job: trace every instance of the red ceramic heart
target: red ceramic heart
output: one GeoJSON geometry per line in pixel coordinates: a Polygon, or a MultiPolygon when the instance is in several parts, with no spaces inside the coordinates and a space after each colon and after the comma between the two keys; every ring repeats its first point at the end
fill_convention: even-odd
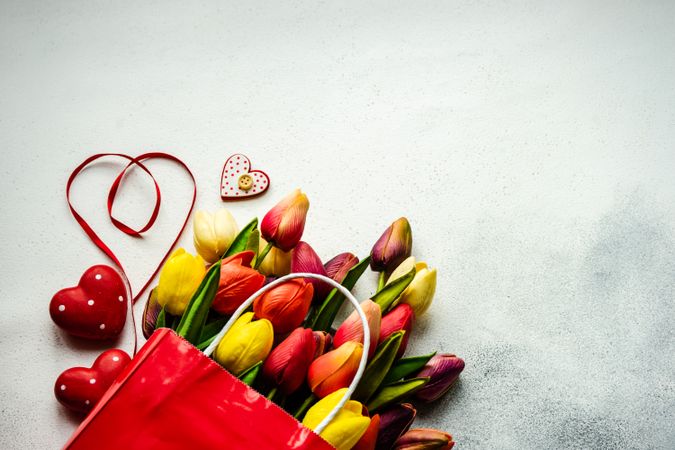
{"type": "Polygon", "coordinates": [[[66,407],[77,412],[86,413],[90,411],[117,377],[131,360],[127,353],[118,349],[111,349],[103,352],[95,361],[91,368],[81,367],[74,367],[66,370],[57,378],[54,388],[54,392],[58,401],[66,407]]]}
{"type": "Polygon", "coordinates": [[[105,265],[95,265],[85,271],[76,287],[65,288],[56,293],[53,297],[50,304],[50,314],[54,322],[68,333],[79,337],[97,340],[109,339],[119,335],[123,328],[126,318],[128,299],[126,285],[120,274],[112,267],[105,265]]]}
{"type": "Polygon", "coordinates": [[[260,170],[251,170],[251,164],[249,159],[243,154],[234,154],[228,158],[224,166],[221,178],[221,199],[226,200],[239,199],[248,198],[259,195],[266,191],[270,184],[270,180],[267,174],[260,170]],[[249,175],[250,184],[250,188],[246,189],[242,189],[240,183],[240,178],[245,175],[249,175]]]}

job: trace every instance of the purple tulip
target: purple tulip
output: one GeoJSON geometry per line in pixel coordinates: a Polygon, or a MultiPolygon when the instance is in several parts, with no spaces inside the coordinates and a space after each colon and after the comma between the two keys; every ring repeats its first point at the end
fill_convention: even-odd
{"type": "Polygon", "coordinates": [[[408,431],[416,416],[416,410],[410,403],[404,403],[391,406],[379,413],[380,417],[379,431],[375,450],[389,450],[393,448],[394,444],[402,435],[408,431]]]}
{"type": "Polygon", "coordinates": [[[337,255],[325,264],[324,268],[328,276],[338,283],[342,283],[349,270],[358,264],[359,260],[356,256],[349,252],[345,252],[337,255]]]}
{"type": "Polygon", "coordinates": [[[431,358],[422,369],[415,377],[429,377],[430,381],[425,386],[415,393],[415,398],[424,402],[431,402],[443,396],[457,379],[465,366],[464,360],[452,354],[438,354],[431,358]]]}
{"type": "Polygon", "coordinates": [[[401,217],[389,226],[375,244],[371,251],[371,260],[370,265],[372,270],[380,272],[391,272],[404,260],[411,255],[412,245],[412,231],[409,222],[405,217],[401,217]]]}
{"type": "Polygon", "coordinates": [[[448,433],[432,429],[413,429],[406,433],[395,442],[394,450],[450,450],[454,445],[453,437],[448,433]]]}

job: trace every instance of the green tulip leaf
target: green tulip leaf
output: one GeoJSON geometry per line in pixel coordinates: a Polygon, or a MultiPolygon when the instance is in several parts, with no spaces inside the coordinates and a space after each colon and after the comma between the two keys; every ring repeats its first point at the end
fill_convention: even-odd
{"type": "Polygon", "coordinates": [[[430,379],[428,376],[423,378],[414,378],[401,381],[385,386],[377,392],[367,405],[368,412],[372,412],[390,404],[399,402],[408,396],[412,394],[427,384],[430,379]]]}
{"type": "Polygon", "coordinates": [[[206,349],[213,341],[215,338],[215,336],[213,336],[209,338],[194,346],[197,348],[197,349],[202,351],[206,349]]]}
{"type": "MultiPolygon", "coordinates": [[[[325,299],[311,323],[311,328],[317,331],[330,331],[331,326],[336,316],[344,301],[345,296],[336,289],[333,289],[325,299]]],[[[341,284],[349,290],[353,289],[356,283],[370,263],[370,257],[366,257],[349,270],[341,284]]]]}
{"type": "Polygon", "coordinates": [[[222,258],[225,258],[244,251],[249,250],[253,251],[257,255],[259,247],[259,242],[258,219],[254,218],[239,232],[222,258]]]}
{"type": "Polygon", "coordinates": [[[222,317],[204,325],[199,341],[202,342],[212,338],[219,333],[228,321],[230,317],[222,317]]]}
{"type": "Polygon", "coordinates": [[[372,301],[380,305],[383,315],[391,309],[397,303],[395,303],[403,292],[405,290],[415,277],[416,269],[413,267],[409,272],[386,285],[371,298],[372,301]]]}
{"type": "Polygon", "coordinates": [[[390,335],[377,349],[367,366],[356,390],[353,395],[354,399],[364,403],[368,400],[379,387],[393,363],[405,333],[405,331],[399,331],[390,335]]]}
{"type": "Polygon", "coordinates": [[[238,378],[244,383],[250,386],[254,383],[261,369],[262,361],[260,361],[248,369],[245,370],[238,378]]]}
{"type": "Polygon", "coordinates": [[[220,276],[220,261],[218,261],[208,270],[204,278],[190,300],[184,313],[176,330],[177,334],[194,344],[198,343],[211,306],[218,288],[220,276]]]}
{"type": "Polygon", "coordinates": [[[166,312],[164,307],[163,306],[158,314],[155,326],[155,329],[164,328],[166,328],[166,312]]]}
{"type": "Polygon", "coordinates": [[[419,372],[436,353],[436,352],[426,355],[416,356],[400,359],[393,364],[384,378],[382,383],[386,385],[400,380],[419,372]]]}

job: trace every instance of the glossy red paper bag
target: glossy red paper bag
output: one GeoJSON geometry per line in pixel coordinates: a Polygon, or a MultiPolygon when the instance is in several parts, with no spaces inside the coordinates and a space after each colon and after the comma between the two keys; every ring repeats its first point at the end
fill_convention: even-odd
{"type": "Polygon", "coordinates": [[[159,329],[152,336],[76,431],[64,448],[72,450],[117,450],[146,449],[243,450],[292,449],[335,450],[332,446],[277,406],[226,371],[196,348],[169,329],[159,329]]]}

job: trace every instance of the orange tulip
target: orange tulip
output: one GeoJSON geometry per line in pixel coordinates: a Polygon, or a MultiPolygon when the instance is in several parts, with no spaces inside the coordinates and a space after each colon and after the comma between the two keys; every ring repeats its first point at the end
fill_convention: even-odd
{"type": "Polygon", "coordinates": [[[337,390],[348,386],[351,382],[358,369],[364,346],[360,343],[349,341],[335,349],[319,357],[313,361],[309,368],[307,378],[310,388],[315,395],[322,398],[337,390]]]}
{"type": "Polygon", "coordinates": [[[264,275],[251,268],[251,263],[255,255],[253,251],[244,251],[223,260],[221,263],[219,286],[212,306],[214,310],[221,314],[231,314],[248,298],[264,285],[265,279],[264,275]]]}
{"type": "Polygon", "coordinates": [[[305,318],[309,310],[313,295],[313,285],[301,279],[295,279],[276,286],[255,300],[253,304],[255,315],[259,318],[264,318],[269,320],[273,325],[275,332],[281,334],[286,333],[300,326],[305,318]]]}
{"type": "MultiPolygon", "coordinates": [[[[334,346],[337,347],[348,341],[363,342],[364,338],[363,327],[361,320],[357,312],[353,311],[337,330],[334,337],[334,346]]],[[[373,355],[376,349],[380,334],[381,320],[381,309],[379,305],[371,300],[366,300],[360,304],[367,318],[370,332],[369,339],[370,339],[369,358],[373,355]]]]}
{"type": "Polygon", "coordinates": [[[295,247],[301,239],[304,229],[309,203],[307,196],[298,189],[296,189],[271,209],[264,217],[261,223],[261,233],[265,240],[272,243],[277,247],[284,251],[288,251],[295,247]]]}

